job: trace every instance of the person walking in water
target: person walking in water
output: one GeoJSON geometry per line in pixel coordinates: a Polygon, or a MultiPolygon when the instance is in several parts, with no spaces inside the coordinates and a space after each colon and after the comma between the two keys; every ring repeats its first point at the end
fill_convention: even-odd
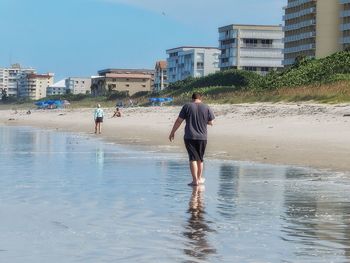
{"type": "Polygon", "coordinates": [[[104,113],[102,108],[101,110],[101,105],[99,104],[97,104],[97,107],[94,112],[95,128],[95,133],[96,135],[98,130],[99,134],[101,134],[101,124],[103,121],[104,113]]]}
{"type": "Polygon", "coordinates": [[[193,93],[192,98],[192,102],[185,104],[182,108],[177,119],[174,124],[169,136],[169,140],[172,142],[174,140],[176,132],[181,125],[184,120],[186,121],[184,140],[185,145],[188,153],[189,159],[190,169],[192,177],[192,182],[188,185],[192,186],[196,186],[204,182],[205,179],[202,177],[203,169],[203,159],[207,143],[207,125],[213,125],[213,121],[215,118],[214,114],[210,107],[202,103],[202,96],[198,93],[193,93]]]}

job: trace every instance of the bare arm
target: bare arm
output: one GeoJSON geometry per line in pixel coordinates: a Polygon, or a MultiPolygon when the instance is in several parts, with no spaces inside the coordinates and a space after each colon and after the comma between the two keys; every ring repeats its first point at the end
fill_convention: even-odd
{"type": "Polygon", "coordinates": [[[175,133],[177,130],[181,125],[184,120],[185,119],[183,119],[179,117],[178,117],[174,124],[170,134],[169,137],[169,139],[172,143],[173,139],[174,141],[175,133]]]}
{"type": "Polygon", "coordinates": [[[208,122],[208,125],[213,126],[214,122],[213,120],[212,120],[208,122]]]}

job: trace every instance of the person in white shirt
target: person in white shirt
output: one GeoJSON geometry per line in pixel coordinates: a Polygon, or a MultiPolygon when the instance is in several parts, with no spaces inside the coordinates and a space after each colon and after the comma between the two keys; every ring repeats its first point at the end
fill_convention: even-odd
{"type": "Polygon", "coordinates": [[[102,108],[101,110],[101,105],[99,104],[97,104],[97,107],[94,112],[95,128],[95,134],[96,134],[98,130],[99,134],[101,134],[101,124],[103,121],[104,113],[102,108]]]}

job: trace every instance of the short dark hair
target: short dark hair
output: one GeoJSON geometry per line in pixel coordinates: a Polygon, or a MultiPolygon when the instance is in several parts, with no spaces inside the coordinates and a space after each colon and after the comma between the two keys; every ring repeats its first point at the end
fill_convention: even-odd
{"type": "Polygon", "coordinates": [[[196,92],[192,94],[192,98],[193,100],[197,99],[201,99],[202,95],[199,93],[196,92]]]}

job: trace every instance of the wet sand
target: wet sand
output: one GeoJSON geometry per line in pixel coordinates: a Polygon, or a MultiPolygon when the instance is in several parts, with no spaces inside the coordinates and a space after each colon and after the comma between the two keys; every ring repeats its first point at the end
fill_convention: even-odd
{"type": "Polygon", "coordinates": [[[283,166],[276,166],[224,160],[207,160],[205,169],[206,185],[194,188],[186,186],[190,179],[187,159],[180,154],[145,150],[139,146],[134,147],[111,144],[99,139],[73,133],[49,131],[33,128],[0,126],[0,161],[1,173],[0,196],[0,262],[52,263],[71,262],[93,263],[98,262],[136,262],[140,263],[159,262],[165,263],[180,262],[220,263],[225,262],[266,262],[273,263],[288,262],[309,263],[350,262],[350,179],[349,174],[283,166]]]}
{"type": "MultiPolygon", "coordinates": [[[[350,105],[286,104],[244,104],[240,105],[211,105],[217,116],[214,127],[209,127],[208,157],[276,164],[282,164],[304,166],[342,171],[350,171],[350,117],[343,116],[350,113],[350,105]]],[[[122,108],[123,117],[119,118],[110,118],[113,114],[113,108],[105,109],[106,116],[103,126],[102,134],[97,136],[116,143],[148,145],[160,147],[165,151],[176,151],[185,154],[182,139],[182,128],[178,132],[174,143],[168,142],[168,135],[181,107],[159,107],[139,108],[122,108]]],[[[63,110],[34,110],[31,115],[26,115],[24,111],[18,111],[16,115],[13,110],[1,110],[0,124],[11,125],[21,125],[77,132],[90,133],[94,136],[93,109],[65,109],[63,110]]]]}

